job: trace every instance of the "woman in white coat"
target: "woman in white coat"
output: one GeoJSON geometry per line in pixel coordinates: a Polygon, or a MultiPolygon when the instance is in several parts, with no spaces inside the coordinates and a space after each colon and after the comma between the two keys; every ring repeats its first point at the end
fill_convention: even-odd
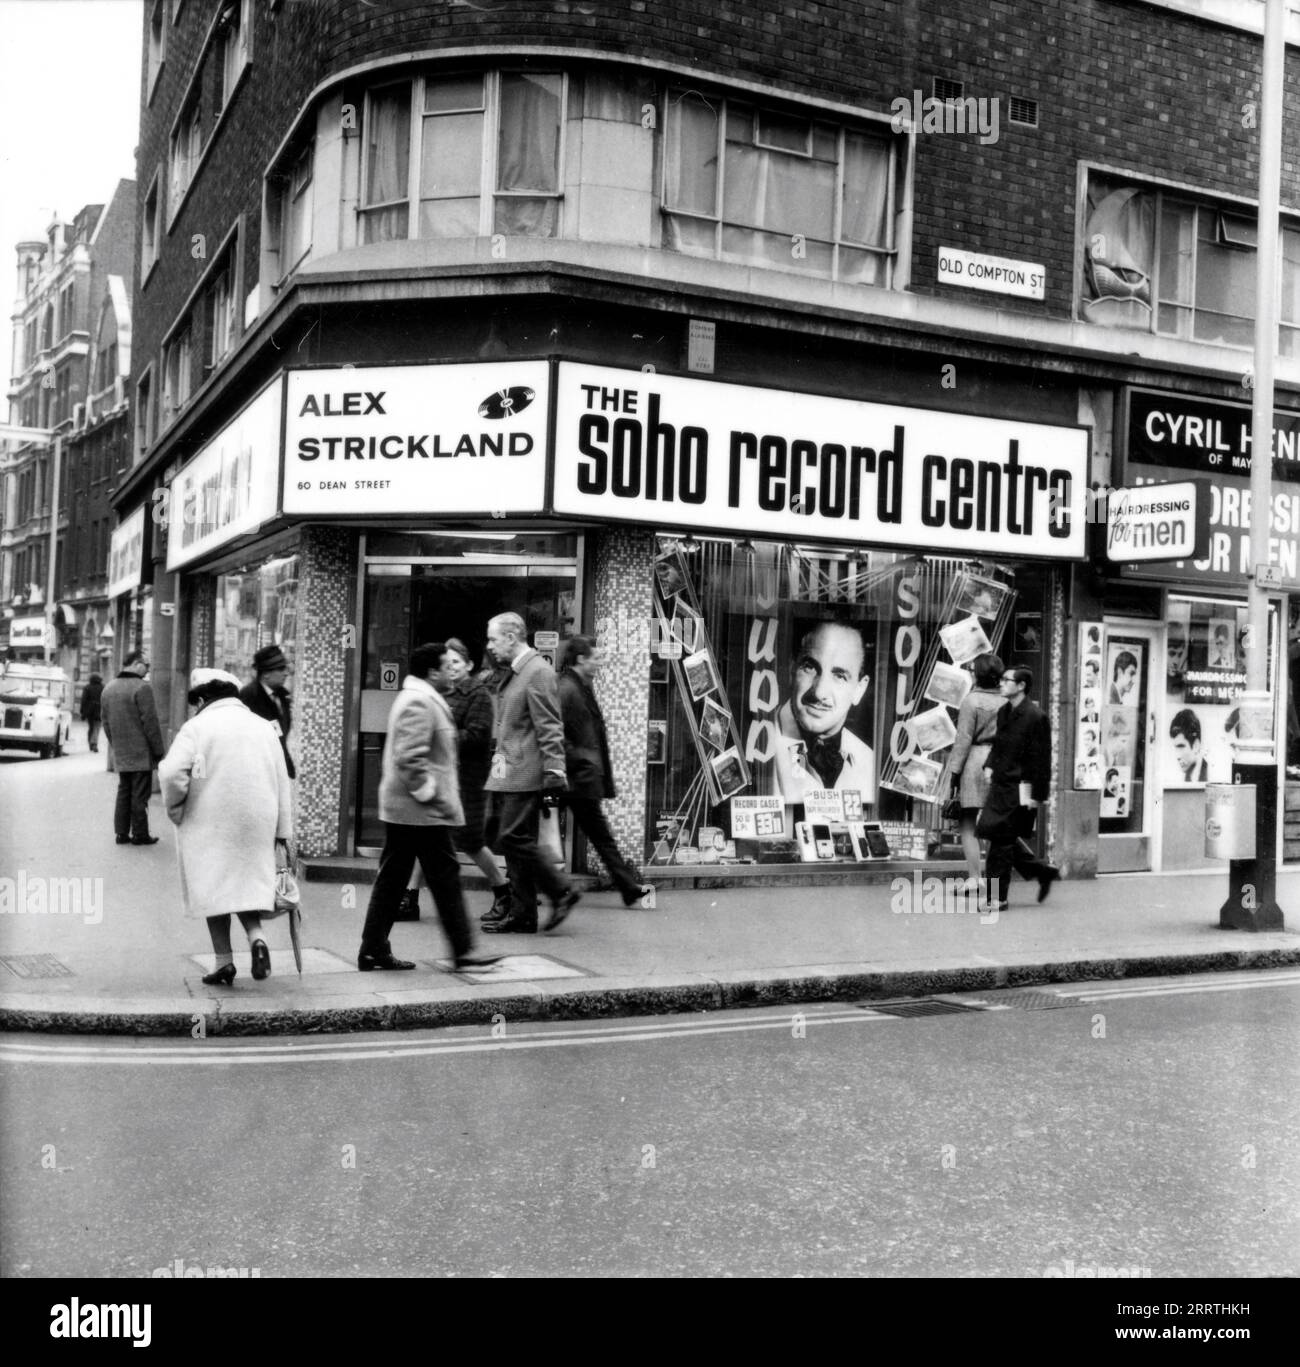
{"type": "Polygon", "coordinates": [[[180,730],[158,769],[167,817],[176,825],[182,896],[186,915],[206,918],[216,960],[215,971],[202,979],[205,984],[229,986],[235,977],[230,928],[231,913],[238,915],[251,943],[253,978],[262,979],[270,974],[270,955],[262,934],[261,915],[274,905],[278,842],[286,847],[291,834],[290,784],[281,745],[273,727],[238,699],[239,680],[224,671],[200,668],[192,672],[189,700],[199,710],[180,730]]]}

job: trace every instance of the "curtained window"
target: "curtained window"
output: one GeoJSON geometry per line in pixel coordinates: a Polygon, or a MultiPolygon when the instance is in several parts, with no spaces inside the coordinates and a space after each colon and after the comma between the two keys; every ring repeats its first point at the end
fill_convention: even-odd
{"type": "Polygon", "coordinates": [[[691,91],[669,95],[664,153],[665,244],[674,250],[817,274],[861,284],[887,284],[891,256],[891,191],[895,173],[892,140],[798,115],[764,109],[691,91]]]}
{"type": "Polygon", "coordinates": [[[408,234],[411,95],[409,84],[384,88],[372,93],[368,102],[366,126],[362,239],[366,243],[406,238],[408,234]]]}
{"type": "Polygon", "coordinates": [[[496,198],[493,230],[498,233],[555,236],[558,224],[563,81],[561,75],[502,74],[500,81],[500,112],[497,157],[496,198]]]}

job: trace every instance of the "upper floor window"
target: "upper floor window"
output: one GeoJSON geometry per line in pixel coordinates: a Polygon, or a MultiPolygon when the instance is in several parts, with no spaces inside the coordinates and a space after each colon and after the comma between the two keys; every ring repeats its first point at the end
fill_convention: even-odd
{"type": "Polygon", "coordinates": [[[151,97],[165,58],[166,41],[165,0],[154,0],[150,15],[146,58],[147,80],[147,96],[151,97]]]}
{"type": "Polygon", "coordinates": [[[665,121],[663,200],[666,247],[683,252],[819,274],[854,283],[888,286],[891,282],[896,164],[895,139],[888,135],[852,129],[807,116],[764,108],[728,98],[706,98],[697,92],[671,91],[665,121]]]}
{"type": "Polygon", "coordinates": [[[162,227],[161,222],[161,208],[159,186],[160,174],[156,172],[152,180],[144,201],[141,243],[141,276],[142,280],[148,275],[151,268],[158,258],[162,227]]]}
{"type": "Polygon", "coordinates": [[[204,293],[205,327],[208,339],[206,363],[209,368],[215,367],[233,350],[237,336],[236,291],[235,279],[236,269],[236,241],[223,254],[214,271],[211,283],[204,293]]]}
{"type": "Polygon", "coordinates": [[[53,347],[55,321],[53,304],[48,304],[45,309],[42,318],[41,341],[41,349],[46,352],[53,347]]]}
{"type": "Polygon", "coordinates": [[[312,243],[312,181],[314,146],[309,144],[290,160],[283,173],[272,177],[268,189],[269,232],[271,245],[278,258],[277,280],[281,280],[295,269],[310,252],[312,243]]]}
{"type": "Polygon", "coordinates": [[[378,88],[367,98],[361,197],[362,241],[372,242],[410,237],[461,237],[496,233],[556,236],[560,228],[565,77],[558,73],[494,73],[431,77],[378,88]]]}
{"type": "Polygon", "coordinates": [[[228,0],[220,14],[217,25],[215,55],[217,70],[218,109],[223,108],[229,101],[239,78],[249,59],[249,0],[228,0]]]}
{"type": "Polygon", "coordinates": [[[161,424],[163,428],[171,424],[190,398],[193,378],[192,329],[188,316],[163,350],[163,378],[161,424]]]}
{"type": "MultiPolygon", "coordinates": [[[[1195,199],[1175,191],[1136,184],[1100,173],[1088,177],[1081,312],[1084,320],[1104,326],[1134,328],[1176,338],[1247,348],[1253,346],[1257,226],[1254,212],[1195,199]]],[[[1281,354],[1300,355],[1300,230],[1284,225],[1281,231],[1281,354]]]]}
{"type": "Polygon", "coordinates": [[[203,148],[203,126],[201,105],[196,88],[187,101],[171,133],[169,147],[170,178],[169,203],[169,216],[176,213],[197,169],[203,148]]]}
{"type": "Polygon", "coordinates": [[[146,369],[137,384],[135,402],[133,407],[135,432],[135,458],[137,462],[143,458],[154,441],[153,374],[152,366],[146,369]]]}
{"type": "Polygon", "coordinates": [[[70,282],[60,291],[59,322],[61,335],[65,336],[74,330],[76,324],[75,313],[75,282],[70,282]]]}

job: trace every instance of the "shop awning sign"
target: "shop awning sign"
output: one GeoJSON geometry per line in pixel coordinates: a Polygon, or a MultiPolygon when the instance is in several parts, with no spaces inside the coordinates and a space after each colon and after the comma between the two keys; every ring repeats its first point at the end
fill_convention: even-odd
{"type": "Polygon", "coordinates": [[[107,595],[112,598],[139,588],[142,576],[145,505],[141,504],[113,530],[110,543],[107,595]]]}
{"type": "Polygon", "coordinates": [[[167,567],[171,571],[251,532],[276,516],[282,386],[278,378],[255,398],[183,467],[171,485],[167,511],[168,524],[167,567]]]}
{"type": "Polygon", "coordinates": [[[553,502],[557,514],[705,530],[741,531],[775,539],[821,540],[1075,560],[1086,555],[1088,436],[1084,428],[1022,422],[562,362],[558,367],[553,502]]]}
{"type": "Polygon", "coordinates": [[[286,514],[309,516],[456,515],[500,516],[538,513],[545,509],[549,367],[546,361],[300,370],[288,373],[282,507],[286,514]]]}
{"type": "Polygon", "coordinates": [[[1149,484],[1110,490],[1106,499],[1106,558],[1112,562],[1139,563],[1185,560],[1204,556],[1209,545],[1211,497],[1207,481],[1188,480],[1171,483],[1149,484]]]}

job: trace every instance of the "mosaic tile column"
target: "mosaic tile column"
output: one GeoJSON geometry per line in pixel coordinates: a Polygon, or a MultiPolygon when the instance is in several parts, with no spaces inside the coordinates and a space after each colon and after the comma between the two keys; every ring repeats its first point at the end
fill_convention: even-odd
{"type": "Polygon", "coordinates": [[[295,666],[293,746],[297,771],[294,821],[298,850],[307,857],[337,853],[340,804],[347,799],[342,790],[345,702],[349,671],[359,649],[356,626],[349,618],[350,587],[355,571],[355,534],[347,529],[304,527],[298,549],[300,569],[298,635],[295,666]]]}
{"type": "MultiPolygon", "coordinates": [[[[594,622],[596,634],[606,651],[606,662],[594,687],[606,723],[617,797],[604,805],[610,826],[622,853],[640,868],[644,857],[647,720],[650,705],[649,654],[654,542],[653,534],[639,529],[616,528],[590,540],[594,543],[594,622]]],[[[604,868],[590,851],[587,865],[592,872],[604,873],[604,868]]]]}

